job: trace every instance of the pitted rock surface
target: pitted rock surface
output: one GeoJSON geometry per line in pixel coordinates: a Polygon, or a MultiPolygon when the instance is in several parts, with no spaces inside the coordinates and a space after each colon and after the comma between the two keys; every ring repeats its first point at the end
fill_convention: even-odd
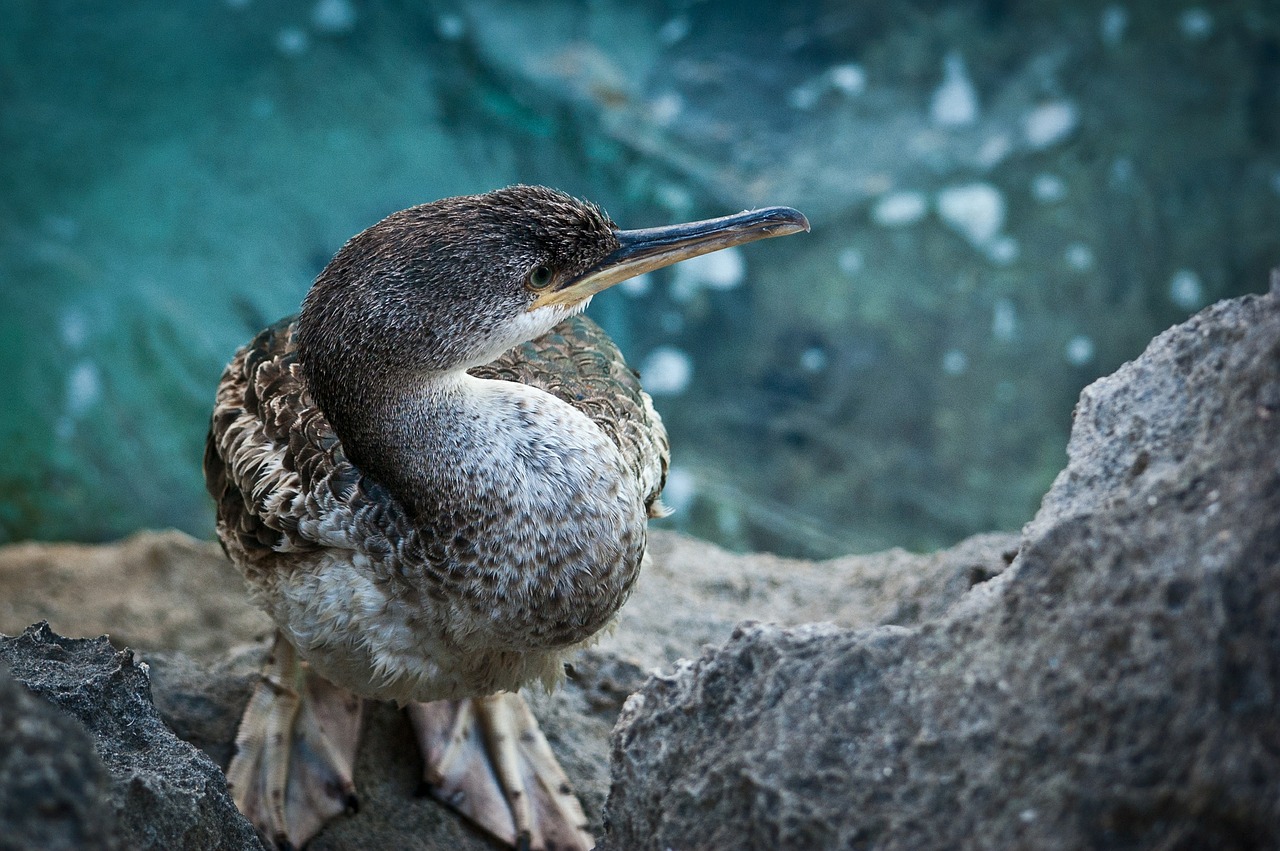
{"type": "Polygon", "coordinates": [[[745,627],[723,647],[650,682],[628,702],[614,734],[605,848],[1171,848],[1280,848],[1280,334],[1280,295],[1274,293],[1215,305],[1156,339],[1139,359],[1086,390],[1078,406],[1068,465],[1027,530],[1012,568],[976,587],[944,615],[912,628],[745,627]]]}

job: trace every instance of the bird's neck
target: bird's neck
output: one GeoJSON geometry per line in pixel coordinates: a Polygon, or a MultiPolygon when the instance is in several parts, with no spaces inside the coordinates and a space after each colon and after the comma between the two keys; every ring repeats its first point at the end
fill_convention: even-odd
{"type": "Polygon", "coordinates": [[[589,417],[549,393],[522,383],[477,378],[461,370],[427,375],[382,392],[370,392],[336,418],[326,410],[351,462],[387,487],[421,528],[455,512],[458,505],[483,506],[524,523],[554,525],[584,510],[573,503],[588,502],[601,510],[583,520],[582,532],[616,537],[624,532],[615,526],[633,524],[637,510],[643,518],[643,501],[635,475],[628,469],[616,445],[589,417]]]}
{"type": "Polygon", "coordinates": [[[508,401],[509,394],[459,370],[419,377],[384,394],[371,393],[363,406],[351,413],[358,426],[348,430],[334,424],[352,462],[389,488],[415,521],[430,522],[442,509],[442,501],[468,496],[462,492],[485,484],[476,478],[475,465],[486,458],[485,444],[503,420],[508,419],[515,400],[508,401]]]}

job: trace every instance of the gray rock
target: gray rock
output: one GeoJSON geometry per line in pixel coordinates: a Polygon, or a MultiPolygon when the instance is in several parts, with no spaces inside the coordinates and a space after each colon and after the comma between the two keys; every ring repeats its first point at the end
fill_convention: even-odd
{"type": "MultiPolygon", "coordinates": [[[[93,769],[59,770],[59,778],[50,782],[82,785],[89,792],[100,792],[83,805],[89,812],[82,821],[77,815],[65,830],[91,832],[114,820],[114,832],[99,837],[105,848],[113,841],[129,849],[217,848],[221,849],[260,848],[254,830],[236,810],[227,792],[223,775],[207,756],[178,738],[162,722],[152,706],[146,669],[134,661],[132,651],[116,651],[106,639],[68,639],[55,634],[42,622],[18,636],[0,638],[0,658],[10,666],[13,678],[61,710],[66,720],[82,724],[109,779],[109,784],[95,783],[93,769]],[[106,820],[96,811],[97,801],[105,801],[112,817],[106,820]]],[[[53,766],[84,761],[83,736],[70,735],[60,758],[51,755],[46,764],[53,766]]]]}
{"type": "Polygon", "coordinates": [[[114,849],[114,812],[106,801],[109,776],[82,724],[35,696],[10,676],[6,665],[0,665],[0,822],[5,828],[0,834],[0,849],[46,849],[50,851],[80,851],[84,849],[114,849]]]}
{"type": "Polygon", "coordinates": [[[852,631],[829,626],[742,627],[726,646],[649,683],[628,701],[613,737],[606,848],[1147,848],[1276,848],[1280,837],[1280,292],[1217,304],[1155,340],[1142,357],[1086,390],[1077,409],[1068,464],[1025,533],[1022,550],[1008,571],[974,588],[944,615],[919,626],[852,631]]]}
{"type": "MultiPolygon", "coordinates": [[[[1017,548],[1016,536],[980,535],[946,551],[921,556],[900,550],[815,563],[760,554],[742,556],[685,536],[655,530],[650,539],[652,558],[612,633],[574,659],[566,685],[549,696],[534,688],[526,693],[550,742],[581,798],[597,834],[602,832],[601,814],[608,789],[609,733],[626,698],[643,684],[650,669],[670,667],[678,658],[696,656],[704,644],[724,642],[744,616],[791,624],[823,619],[854,627],[882,623],[914,624],[947,610],[971,585],[1004,571],[1017,548]]],[[[150,667],[151,694],[160,717],[181,738],[201,748],[224,768],[231,757],[235,730],[261,664],[270,624],[249,605],[239,577],[216,545],[195,541],[176,532],[142,533],[111,545],[29,544],[0,547],[0,631],[16,631],[43,617],[78,635],[110,631],[115,642],[148,648],[140,656],[150,667]]],[[[494,844],[433,800],[415,798],[422,766],[407,721],[391,706],[374,706],[369,711],[355,777],[362,804],[358,815],[336,819],[310,844],[313,850],[367,847],[492,849],[494,844]]],[[[0,820],[0,837],[9,827],[0,820]]]]}
{"type": "Polygon", "coordinates": [[[234,744],[240,718],[258,680],[267,649],[265,645],[246,645],[216,660],[199,660],[179,651],[144,651],[142,657],[150,669],[151,690],[156,711],[164,722],[178,737],[202,750],[225,770],[234,754],[234,744]]]}

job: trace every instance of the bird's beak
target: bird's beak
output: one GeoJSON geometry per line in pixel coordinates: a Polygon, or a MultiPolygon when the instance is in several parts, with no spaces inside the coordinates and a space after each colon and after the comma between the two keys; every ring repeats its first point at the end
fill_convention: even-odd
{"type": "Polygon", "coordinates": [[[771,207],[708,220],[646,229],[614,231],[620,246],[584,272],[539,295],[530,309],[553,305],[575,304],[605,289],[630,278],[694,257],[761,239],[810,230],[809,223],[803,214],[789,207],[771,207]]]}

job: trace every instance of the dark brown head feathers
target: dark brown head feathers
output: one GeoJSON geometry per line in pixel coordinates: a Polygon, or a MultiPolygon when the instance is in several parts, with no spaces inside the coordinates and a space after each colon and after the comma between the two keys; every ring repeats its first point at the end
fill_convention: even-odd
{"type": "Polygon", "coordinates": [[[369,407],[395,398],[416,375],[483,363],[532,335],[521,336],[534,294],[527,284],[532,270],[543,266],[566,278],[584,270],[618,247],[614,223],[600,207],[546,187],[518,185],[483,194],[449,198],[396,212],[351,239],[319,275],[304,303],[298,325],[299,353],[305,375],[316,400],[345,443],[359,444],[361,423],[369,407]]]}

